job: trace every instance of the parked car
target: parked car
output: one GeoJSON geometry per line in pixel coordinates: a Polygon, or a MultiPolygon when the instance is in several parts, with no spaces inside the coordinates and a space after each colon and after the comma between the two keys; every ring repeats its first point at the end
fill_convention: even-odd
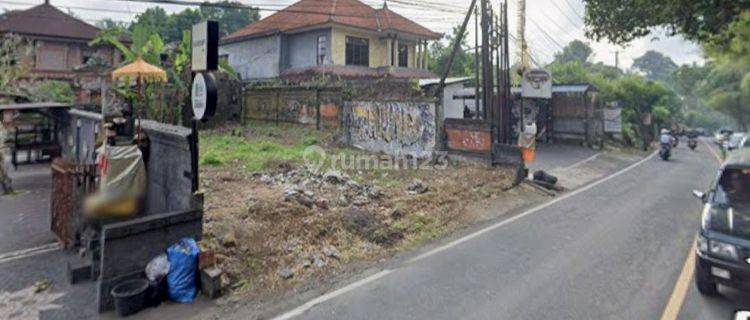
{"type": "Polygon", "coordinates": [[[720,129],[715,132],[714,137],[714,142],[718,145],[723,146],[724,144],[728,139],[734,132],[732,130],[726,129],[720,129]]]}
{"type": "Polygon", "coordinates": [[[719,284],[745,291],[750,293],[750,149],[745,148],[735,151],[721,167],[717,178],[707,192],[693,191],[694,195],[702,200],[704,204],[701,226],[697,242],[697,257],[695,265],[695,282],[699,292],[705,295],[715,295],[719,284]]]}
{"type": "Polygon", "coordinates": [[[727,139],[726,144],[726,148],[729,150],[734,150],[742,147],[742,144],[745,139],[747,135],[746,133],[734,133],[727,139]]]}

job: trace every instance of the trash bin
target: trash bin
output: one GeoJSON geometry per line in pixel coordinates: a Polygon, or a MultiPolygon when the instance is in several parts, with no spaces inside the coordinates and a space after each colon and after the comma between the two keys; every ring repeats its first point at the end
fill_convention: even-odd
{"type": "Polygon", "coordinates": [[[138,279],[134,280],[128,280],[117,285],[110,291],[115,301],[115,310],[119,316],[124,317],[137,313],[144,308],[144,303],[146,296],[146,292],[149,286],[149,281],[142,279],[138,279]]]}

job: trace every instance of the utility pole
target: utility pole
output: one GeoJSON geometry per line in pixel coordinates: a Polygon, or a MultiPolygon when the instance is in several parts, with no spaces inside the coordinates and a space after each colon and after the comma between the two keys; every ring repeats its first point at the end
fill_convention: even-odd
{"type": "Polygon", "coordinates": [[[519,73],[521,74],[529,68],[530,68],[530,62],[527,42],[525,38],[526,16],[525,12],[526,6],[526,0],[518,0],[518,8],[517,17],[518,25],[517,46],[519,49],[519,73]]]}
{"type": "Polygon", "coordinates": [[[494,91],[493,89],[492,64],[490,50],[490,8],[488,4],[489,0],[481,0],[481,13],[482,44],[481,42],[482,50],[481,56],[482,60],[482,96],[485,119],[493,119],[492,113],[492,95],[494,91]]]}
{"type": "Polygon", "coordinates": [[[475,94],[474,98],[475,106],[475,117],[479,118],[480,112],[480,105],[479,101],[480,93],[479,87],[480,83],[480,68],[479,45],[479,10],[475,7],[474,13],[475,21],[475,34],[474,53],[475,57],[474,61],[475,67],[475,94]]]}
{"type": "Polygon", "coordinates": [[[617,51],[614,51],[615,55],[615,66],[618,70],[619,68],[619,55],[620,51],[619,50],[615,50],[617,51]]]}

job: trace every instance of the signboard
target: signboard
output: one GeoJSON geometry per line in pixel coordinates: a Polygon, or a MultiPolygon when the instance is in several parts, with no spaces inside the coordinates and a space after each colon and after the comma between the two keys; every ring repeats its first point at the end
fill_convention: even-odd
{"type": "Polygon", "coordinates": [[[217,70],[218,64],[219,24],[215,21],[205,21],[192,26],[192,71],[210,71],[217,70]]]}
{"type": "Polygon", "coordinates": [[[211,74],[197,73],[194,78],[191,89],[191,97],[193,114],[196,120],[206,120],[215,114],[217,99],[217,90],[213,76],[211,74]]]}
{"type": "Polygon", "coordinates": [[[622,123],[621,108],[603,108],[604,128],[605,133],[622,133],[622,123]]]}
{"type": "Polygon", "coordinates": [[[524,72],[522,80],[522,97],[527,98],[535,98],[552,99],[552,76],[549,71],[541,69],[532,69],[524,72]]]}

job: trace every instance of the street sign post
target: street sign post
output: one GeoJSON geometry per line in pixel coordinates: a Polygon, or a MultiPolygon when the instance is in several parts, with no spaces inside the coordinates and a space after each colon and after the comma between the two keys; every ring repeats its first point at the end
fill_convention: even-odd
{"type": "Polygon", "coordinates": [[[604,127],[604,131],[607,133],[622,133],[622,125],[621,108],[612,108],[608,107],[603,109],[604,127]]]}
{"type": "Polygon", "coordinates": [[[191,89],[191,97],[193,114],[196,120],[206,121],[215,114],[217,99],[217,87],[213,75],[210,73],[197,73],[194,78],[191,89]]]}
{"type": "Polygon", "coordinates": [[[219,26],[217,21],[205,21],[192,26],[192,59],[191,63],[193,74],[193,80],[191,86],[191,105],[194,116],[192,121],[191,158],[193,175],[192,184],[192,189],[194,192],[199,190],[199,176],[198,157],[199,139],[197,125],[198,121],[206,121],[214,115],[218,98],[217,91],[216,82],[211,72],[218,69],[218,56],[219,26]]]}
{"type": "Polygon", "coordinates": [[[217,21],[204,21],[197,24],[192,27],[192,68],[193,72],[208,71],[218,70],[218,54],[219,32],[219,26],[217,21]]]}
{"type": "Polygon", "coordinates": [[[532,69],[524,72],[522,79],[522,98],[533,98],[552,99],[552,76],[549,71],[541,69],[532,69]]]}

